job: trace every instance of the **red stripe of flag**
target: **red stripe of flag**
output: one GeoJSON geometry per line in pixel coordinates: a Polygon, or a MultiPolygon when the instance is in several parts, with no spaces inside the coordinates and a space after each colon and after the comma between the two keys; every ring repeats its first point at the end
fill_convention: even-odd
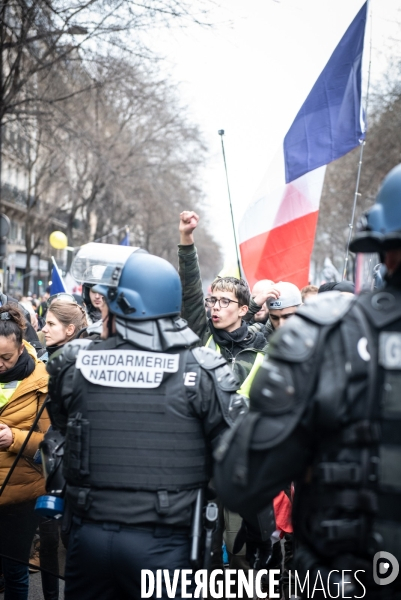
{"type": "Polygon", "coordinates": [[[280,281],[289,281],[301,288],[307,285],[309,281],[309,261],[313,247],[318,215],[318,210],[282,225],[243,242],[240,246],[243,267],[251,288],[259,280],[267,278],[276,282],[280,281]]]}

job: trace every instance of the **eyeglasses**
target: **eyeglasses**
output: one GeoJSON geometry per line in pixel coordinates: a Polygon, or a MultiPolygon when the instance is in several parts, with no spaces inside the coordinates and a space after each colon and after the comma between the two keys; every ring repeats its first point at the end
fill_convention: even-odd
{"type": "Polygon", "coordinates": [[[215,297],[211,296],[213,297],[209,297],[205,298],[205,303],[206,307],[211,308],[213,308],[216,304],[217,303],[219,304],[220,308],[227,308],[231,302],[239,304],[239,302],[226,298],[223,297],[219,299],[215,297]]]}
{"type": "Polygon", "coordinates": [[[53,301],[58,300],[62,301],[67,303],[78,304],[75,298],[70,294],[64,292],[60,292],[49,297],[47,301],[47,308],[49,308],[53,301]]]}

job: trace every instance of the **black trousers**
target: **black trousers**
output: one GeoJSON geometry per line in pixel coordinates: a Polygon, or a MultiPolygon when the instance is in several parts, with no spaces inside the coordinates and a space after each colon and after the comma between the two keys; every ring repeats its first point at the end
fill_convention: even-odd
{"type": "MultiPolygon", "coordinates": [[[[188,533],[169,527],[127,527],[110,524],[80,523],[74,522],[69,541],[65,574],[65,600],[124,600],[141,598],[141,569],[148,569],[155,573],[157,569],[169,569],[171,582],[174,569],[190,569],[189,561],[190,545],[188,533]]],[[[181,598],[181,578],[180,576],[175,598],[181,598]]],[[[161,597],[168,598],[164,583],[161,597]]]]}
{"type": "Polygon", "coordinates": [[[58,600],[59,596],[59,581],[58,577],[59,573],[58,553],[59,541],[59,525],[58,521],[50,518],[42,517],[39,524],[40,540],[40,562],[41,572],[42,588],[44,600],[58,600]]]}

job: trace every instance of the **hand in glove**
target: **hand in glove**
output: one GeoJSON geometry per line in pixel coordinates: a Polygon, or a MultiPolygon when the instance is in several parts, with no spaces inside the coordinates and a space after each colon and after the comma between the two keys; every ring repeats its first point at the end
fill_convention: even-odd
{"type": "Polygon", "coordinates": [[[272,544],[270,539],[265,541],[263,541],[253,533],[243,520],[234,542],[233,549],[233,554],[237,554],[242,548],[245,543],[246,545],[246,558],[250,565],[250,567],[257,570],[262,569],[267,569],[271,566],[272,552],[272,544]]]}

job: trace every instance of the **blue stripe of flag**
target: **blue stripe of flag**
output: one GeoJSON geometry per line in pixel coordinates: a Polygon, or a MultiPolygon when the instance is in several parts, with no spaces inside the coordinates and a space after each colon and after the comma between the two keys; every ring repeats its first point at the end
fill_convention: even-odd
{"type": "Polygon", "coordinates": [[[364,136],[361,126],[361,69],[364,37],[367,14],[367,1],[358,13],[334,51],[297,115],[284,140],[286,184],[301,176],[342,156],[358,145],[364,136]]]}
{"type": "Polygon", "coordinates": [[[67,292],[66,291],[62,277],[56,265],[54,264],[53,266],[51,283],[50,290],[50,294],[52,295],[63,292],[67,292]]]}

